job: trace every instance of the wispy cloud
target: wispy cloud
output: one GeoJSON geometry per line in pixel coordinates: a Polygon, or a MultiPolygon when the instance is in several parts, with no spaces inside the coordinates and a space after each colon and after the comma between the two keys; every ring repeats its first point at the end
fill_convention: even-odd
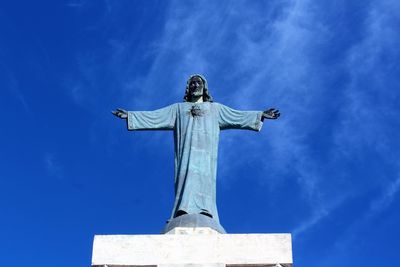
{"type": "Polygon", "coordinates": [[[43,160],[44,166],[49,175],[50,175],[58,179],[62,179],[63,177],[63,168],[56,158],[55,154],[53,153],[46,153],[43,158],[43,160]]]}
{"type": "Polygon", "coordinates": [[[27,101],[19,86],[19,82],[15,76],[9,68],[1,62],[0,61],[0,65],[2,73],[5,77],[5,81],[6,83],[2,86],[5,86],[15,97],[21,104],[23,108],[28,115],[32,115],[32,113],[27,101]]]}
{"type": "Polygon", "coordinates": [[[80,8],[84,6],[86,1],[72,1],[74,2],[70,2],[66,4],[67,7],[74,8],[80,8]]]}
{"type": "Polygon", "coordinates": [[[390,122],[400,110],[395,101],[395,97],[399,84],[398,78],[391,75],[396,72],[395,62],[400,59],[400,52],[396,49],[400,45],[400,41],[397,35],[397,28],[393,22],[396,18],[400,5],[395,1],[384,1],[380,3],[376,2],[371,8],[366,19],[366,33],[362,40],[354,46],[349,52],[346,63],[350,77],[350,81],[346,88],[344,105],[342,110],[343,118],[336,135],[338,147],[343,154],[353,153],[356,147],[359,152],[363,147],[369,147],[374,149],[383,156],[388,156],[393,144],[389,143],[394,140],[391,134],[393,126],[390,122]],[[386,58],[392,59],[386,63],[386,58]]]}
{"type": "Polygon", "coordinates": [[[344,234],[339,236],[335,246],[343,251],[344,257],[348,256],[345,248],[359,241],[354,233],[371,223],[382,212],[390,208],[400,189],[400,179],[398,175],[400,168],[398,163],[399,153],[399,144],[396,135],[398,125],[394,123],[396,115],[400,111],[396,102],[398,98],[398,76],[392,74],[396,73],[395,65],[400,57],[400,53],[397,48],[400,44],[400,39],[397,35],[394,21],[398,21],[398,13],[400,5],[397,1],[376,1],[369,7],[363,29],[364,35],[349,51],[346,56],[345,65],[349,74],[349,81],[345,88],[344,100],[341,105],[341,118],[333,136],[335,148],[332,158],[339,158],[346,161],[351,160],[364,167],[364,175],[350,177],[353,190],[360,192],[367,191],[371,188],[380,189],[381,193],[370,201],[362,215],[356,218],[348,227],[344,234]],[[362,158],[369,154],[371,159],[367,162],[362,158]],[[378,172],[373,171],[374,164],[378,165],[378,172]],[[388,173],[387,169],[393,170],[388,173]],[[368,175],[369,171],[373,175],[368,175]]]}
{"type": "MultiPolygon", "coordinates": [[[[348,258],[348,250],[350,247],[354,247],[354,244],[359,244],[365,241],[365,234],[359,235],[359,232],[365,233],[364,232],[366,228],[370,230],[372,224],[375,224],[376,220],[380,217],[381,213],[390,208],[391,205],[395,199],[398,195],[400,187],[400,177],[387,184],[383,186],[381,191],[378,195],[374,197],[365,210],[361,215],[356,217],[357,219],[349,223],[347,228],[341,234],[337,235],[336,240],[330,248],[333,249],[339,263],[343,257],[343,259],[348,258]],[[360,235],[363,240],[360,240],[360,235]]],[[[327,262],[326,264],[322,262],[322,266],[330,266],[330,260],[324,260],[327,262]]]]}
{"type": "Polygon", "coordinates": [[[398,178],[388,185],[380,197],[376,199],[371,203],[369,212],[370,216],[386,208],[388,208],[398,193],[400,188],[400,177],[398,177],[398,178]]]}
{"type": "Polygon", "coordinates": [[[322,208],[314,210],[314,211],[311,217],[310,217],[297,226],[292,232],[293,237],[297,237],[311,228],[321,221],[321,220],[329,215],[332,209],[322,208]]]}

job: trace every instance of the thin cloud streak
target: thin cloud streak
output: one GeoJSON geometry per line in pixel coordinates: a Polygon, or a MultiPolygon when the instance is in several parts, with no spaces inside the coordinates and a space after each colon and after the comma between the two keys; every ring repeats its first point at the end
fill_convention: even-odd
{"type": "MultiPolygon", "coordinates": [[[[371,201],[366,210],[361,216],[357,217],[358,219],[350,223],[346,230],[338,236],[336,241],[331,248],[332,252],[330,253],[335,253],[339,262],[341,258],[345,258],[348,257],[348,248],[352,247],[356,244],[364,241],[364,239],[360,241],[357,233],[361,231],[379,217],[381,213],[390,208],[390,206],[398,195],[400,187],[400,175],[399,177],[387,185],[383,187],[382,193],[380,194],[371,201]]],[[[327,262],[328,266],[329,266],[329,261],[327,262]]],[[[323,263],[322,266],[326,266],[323,263]]],[[[360,235],[363,237],[365,235],[360,235]]]]}
{"type": "Polygon", "coordinates": [[[305,221],[303,222],[295,228],[292,232],[293,237],[296,238],[301,234],[305,232],[318,223],[324,218],[328,216],[330,214],[330,210],[324,209],[319,209],[321,210],[316,210],[312,216],[305,221]]]}
{"type": "Polygon", "coordinates": [[[388,185],[381,196],[373,201],[370,206],[369,212],[369,216],[372,216],[377,213],[389,207],[398,193],[400,188],[400,177],[398,177],[398,178],[388,185]]]}
{"type": "Polygon", "coordinates": [[[54,154],[52,153],[46,153],[43,158],[43,160],[45,168],[49,175],[50,175],[58,179],[62,179],[63,177],[63,169],[62,167],[56,159],[54,154]]]}
{"type": "Polygon", "coordinates": [[[28,115],[32,115],[31,109],[28,104],[24,95],[20,89],[19,82],[15,76],[12,72],[7,66],[0,62],[2,69],[3,74],[5,74],[6,82],[5,86],[18,100],[21,104],[23,108],[28,115]]]}

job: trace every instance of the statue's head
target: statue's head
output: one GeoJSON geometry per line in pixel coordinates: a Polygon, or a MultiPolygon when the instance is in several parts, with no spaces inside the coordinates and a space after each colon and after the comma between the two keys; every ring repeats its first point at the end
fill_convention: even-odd
{"type": "Polygon", "coordinates": [[[198,98],[201,96],[203,97],[203,102],[213,102],[211,95],[209,93],[207,80],[202,75],[198,74],[195,74],[190,76],[187,82],[184,99],[185,102],[192,102],[193,99],[198,98]]]}

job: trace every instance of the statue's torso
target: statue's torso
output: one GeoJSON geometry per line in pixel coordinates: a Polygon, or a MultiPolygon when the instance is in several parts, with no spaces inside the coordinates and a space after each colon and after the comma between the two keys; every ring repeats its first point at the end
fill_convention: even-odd
{"type": "Polygon", "coordinates": [[[219,135],[218,114],[218,110],[214,103],[177,103],[177,114],[174,132],[175,140],[175,169],[176,197],[180,198],[180,206],[175,208],[191,213],[207,212],[217,217],[215,201],[216,195],[216,171],[219,135]]]}

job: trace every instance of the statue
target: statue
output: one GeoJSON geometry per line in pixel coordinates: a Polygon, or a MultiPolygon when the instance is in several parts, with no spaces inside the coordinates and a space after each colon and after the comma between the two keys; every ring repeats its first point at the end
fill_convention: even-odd
{"type": "Polygon", "coordinates": [[[202,75],[196,74],[189,77],[186,87],[184,102],[176,103],[154,111],[126,111],[121,109],[111,112],[116,116],[127,121],[128,130],[172,130],[174,134],[175,172],[174,176],[175,186],[175,198],[173,210],[171,216],[171,220],[186,214],[199,214],[214,219],[219,225],[219,219],[216,204],[216,181],[219,134],[220,130],[231,129],[243,129],[260,131],[264,119],[277,119],[280,115],[279,111],[272,108],[265,111],[238,111],[213,101],[208,89],[207,81],[202,75]]]}

